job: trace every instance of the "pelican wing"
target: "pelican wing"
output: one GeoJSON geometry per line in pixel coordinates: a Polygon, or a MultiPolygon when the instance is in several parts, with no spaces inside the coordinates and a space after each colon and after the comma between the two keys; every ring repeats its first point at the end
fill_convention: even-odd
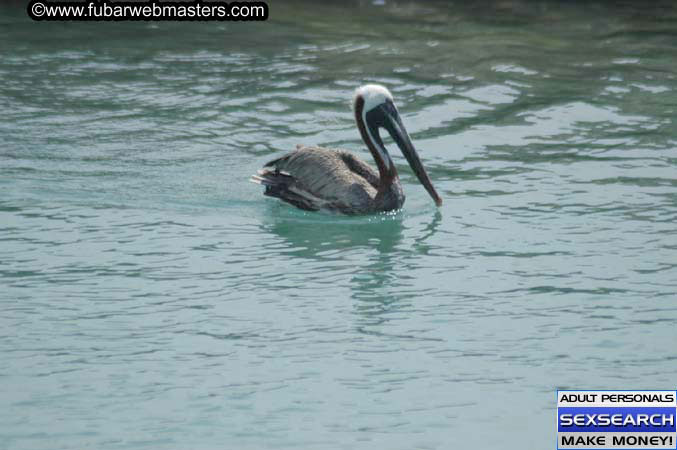
{"type": "Polygon", "coordinates": [[[325,209],[338,210],[345,213],[361,213],[369,210],[376,195],[376,186],[378,182],[378,175],[372,168],[353,155],[343,150],[332,150],[319,147],[302,147],[264,165],[274,169],[260,171],[256,181],[266,186],[266,194],[280,198],[301,208],[310,210],[325,209]]]}
{"type": "Polygon", "coordinates": [[[341,158],[343,160],[350,170],[363,178],[376,189],[378,188],[379,179],[379,175],[373,168],[363,161],[358,158],[350,152],[339,150],[337,152],[341,158]]]}

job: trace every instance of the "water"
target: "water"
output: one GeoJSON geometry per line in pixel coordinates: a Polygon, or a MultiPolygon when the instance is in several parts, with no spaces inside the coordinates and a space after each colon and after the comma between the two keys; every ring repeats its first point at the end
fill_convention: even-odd
{"type": "Polygon", "coordinates": [[[11,449],[250,449],[273,448],[346,449],[552,448],[555,444],[554,391],[558,388],[671,389],[677,378],[677,152],[677,6],[667,3],[508,2],[360,2],[350,15],[343,3],[296,2],[274,3],[267,23],[32,23],[21,3],[0,6],[0,226],[1,232],[0,447],[11,449]],[[265,162],[300,143],[345,147],[367,158],[348,107],[353,89],[364,82],[381,82],[390,88],[426,167],[445,202],[439,212],[390,141],[408,199],[402,211],[390,215],[352,218],[298,211],[266,197],[246,178],[265,162]]]}

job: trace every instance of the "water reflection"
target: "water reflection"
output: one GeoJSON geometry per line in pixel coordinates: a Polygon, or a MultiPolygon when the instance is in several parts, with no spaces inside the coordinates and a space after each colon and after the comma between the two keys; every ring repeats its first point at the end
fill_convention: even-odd
{"type": "Polygon", "coordinates": [[[407,218],[404,212],[366,217],[331,216],[323,213],[300,213],[283,205],[278,208],[274,207],[260,225],[260,229],[283,239],[285,255],[290,258],[300,258],[326,262],[352,260],[356,256],[360,256],[351,271],[350,282],[351,297],[355,300],[353,309],[358,317],[356,328],[358,332],[366,334],[381,334],[380,326],[388,322],[389,316],[411,306],[413,296],[411,280],[406,274],[418,268],[417,256],[427,254],[432,247],[430,242],[442,224],[442,215],[437,209],[429,218],[419,221],[419,216],[407,218]],[[407,238],[407,234],[412,234],[414,238],[407,238]]]}
{"type": "Polygon", "coordinates": [[[433,246],[428,242],[435,234],[442,222],[442,215],[439,210],[435,210],[432,220],[423,228],[418,237],[414,238],[415,243],[414,247],[419,254],[427,254],[433,246]]]}
{"type": "MultiPolygon", "coordinates": [[[[384,334],[380,326],[388,322],[393,314],[409,308],[412,300],[415,296],[409,273],[417,268],[419,264],[415,255],[427,254],[430,247],[428,241],[434,236],[442,222],[442,215],[437,209],[428,221],[409,228],[415,236],[412,243],[406,242],[395,251],[378,253],[371,258],[368,265],[360,268],[351,279],[352,285],[352,296],[355,301],[355,314],[360,317],[357,329],[360,333],[369,334],[384,334]]],[[[392,336],[401,338],[405,336],[392,336]]]]}
{"type": "Polygon", "coordinates": [[[284,215],[270,215],[261,226],[262,231],[274,234],[284,239],[288,248],[287,255],[304,258],[317,259],[324,259],[331,255],[336,256],[343,252],[359,249],[374,249],[380,255],[389,255],[393,253],[402,239],[404,229],[402,213],[388,214],[355,218],[340,216],[330,216],[322,213],[295,215],[295,211],[284,215]]]}

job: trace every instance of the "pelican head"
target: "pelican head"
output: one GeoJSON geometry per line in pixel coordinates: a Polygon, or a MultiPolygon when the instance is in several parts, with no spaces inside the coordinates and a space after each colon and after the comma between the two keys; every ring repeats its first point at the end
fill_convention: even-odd
{"type": "Polygon", "coordinates": [[[381,128],[387,130],[404,155],[415,174],[435,202],[438,207],[442,205],[442,201],[433,186],[425,170],[405,128],[393,100],[392,94],[384,86],[373,84],[368,84],[357,89],[354,99],[354,108],[357,124],[364,140],[376,160],[382,180],[391,180],[398,175],[392,160],[382,141],[379,132],[381,128]]]}

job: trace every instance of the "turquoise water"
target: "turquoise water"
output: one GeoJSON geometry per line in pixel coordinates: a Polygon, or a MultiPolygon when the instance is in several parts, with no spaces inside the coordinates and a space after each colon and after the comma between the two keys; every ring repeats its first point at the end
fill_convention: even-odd
{"type": "Polygon", "coordinates": [[[0,5],[0,255],[0,400],[0,449],[251,449],[274,448],[345,449],[554,448],[556,388],[674,389],[677,378],[677,57],[677,8],[670,3],[560,2],[390,2],[357,2],[347,15],[345,3],[272,2],[267,23],[33,23],[22,4],[0,5]],[[438,211],[389,140],[408,200],[396,214],[352,218],[299,211],[262,196],[260,187],[246,181],[263,163],[300,143],[344,147],[369,160],[352,119],[349,102],[354,88],[367,81],[388,85],[444,204],[438,211]]]}

